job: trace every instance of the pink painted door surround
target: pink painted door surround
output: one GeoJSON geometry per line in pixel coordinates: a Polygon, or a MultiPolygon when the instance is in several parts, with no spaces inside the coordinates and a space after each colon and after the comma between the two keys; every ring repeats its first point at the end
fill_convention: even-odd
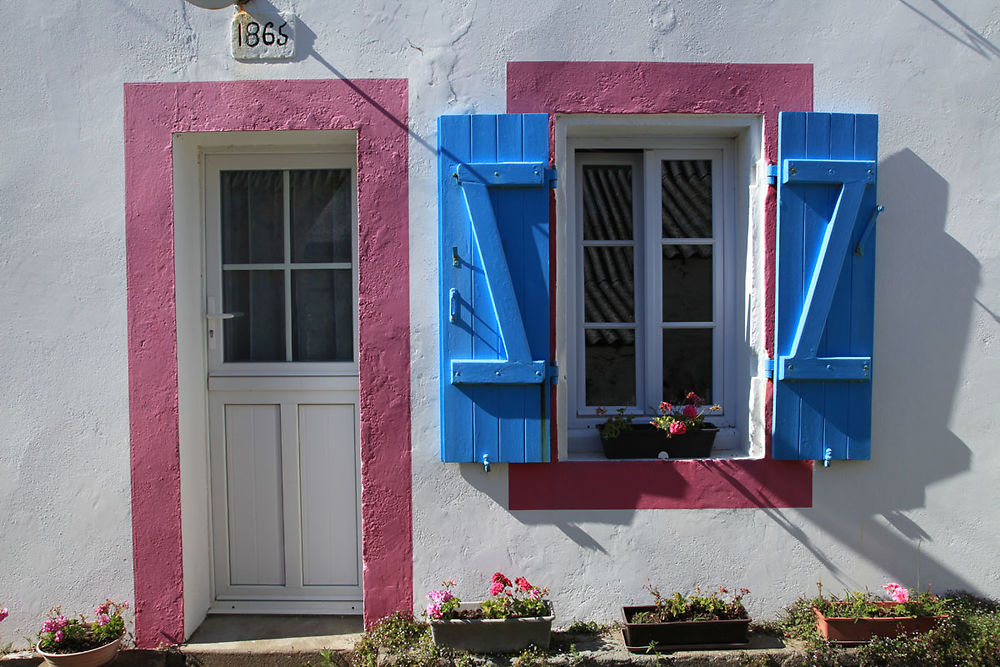
{"type": "Polygon", "coordinates": [[[358,168],[359,341],[364,609],[366,623],[412,604],[412,556],[409,375],[409,303],[408,276],[408,91],[405,79],[373,79],[125,84],[126,240],[132,501],[136,634],[141,647],[184,641],[184,616],[180,483],[177,321],[174,266],[174,232],[172,142],[174,133],[294,130],[354,130],[357,134],[358,168]]]}

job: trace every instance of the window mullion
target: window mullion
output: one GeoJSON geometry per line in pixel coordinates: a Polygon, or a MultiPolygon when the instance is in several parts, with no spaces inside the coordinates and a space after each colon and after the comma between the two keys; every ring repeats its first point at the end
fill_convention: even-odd
{"type": "Polygon", "coordinates": [[[283,237],[284,245],[283,256],[284,260],[285,322],[285,345],[286,361],[293,361],[292,329],[292,286],[291,265],[290,194],[290,170],[283,170],[283,237]]]}
{"type": "Polygon", "coordinates": [[[644,154],[644,206],[641,216],[642,224],[638,226],[643,236],[642,244],[644,261],[641,283],[645,290],[642,313],[644,335],[641,356],[645,369],[644,410],[660,402],[663,384],[662,341],[662,254],[660,210],[662,194],[660,184],[659,154],[648,149],[644,154]]]}

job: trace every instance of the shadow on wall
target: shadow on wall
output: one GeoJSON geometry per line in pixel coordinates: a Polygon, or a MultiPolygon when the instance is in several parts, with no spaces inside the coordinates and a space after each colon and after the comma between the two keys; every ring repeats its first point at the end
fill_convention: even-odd
{"type": "MultiPolygon", "coordinates": [[[[968,447],[948,429],[981,268],[973,255],[944,231],[947,214],[948,183],[913,152],[905,149],[880,163],[880,202],[887,207],[878,224],[874,406],[871,461],[841,462],[816,472],[814,507],[806,512],[760,509],[805,548],[845,587],[863,586],[818,547],[799,525],[803,517],[860,557],[909,585],[933,583],[936,590],[959,588],[976,591],[976,584],[921,551],[920,544],[935,538],[905,514],[908,510],[924,507],[926,486],[969,470],[972,456],[968,447]]],[[[582,528],[579,523],[631,524],[634,511],[564,511],[553,521],[553,512],[517,512],[523,523],[554,525],[582,549],[607,554],[606,549],[582,528]]],[[[936,0],[930,1],[961,27],[967,39],[955,34],[905,0],[900,2],[985,58],[1000,57],[1000,50],[936,0]]],[[[493,499],[500,507],[508,507],[506,474],[484,475],[480,467],[460,466],[461,475],[470,486],[493,499]]],[[[313,57],[339,79],[352,82],[314,50],[316,34],[300,21],[296,33],[302,48],[297,60],[313,57]]],[[[402,119],[393,118],[423,148],[435,154],[435,147],[414,133],[402,119]]],[[[354,89],[375,104],[362,89],[354,89]]]]}
{"type": "Polygon", "coordinates": [[[938,0],[931,0],[923,4],[935,7],[944,15],[940,21],[915,6],[920,0],[898,0],[906,7],[923,18],[953,39],[987,59],[1000,58],[1000,47],[992,43],[983,35],[974,29],[958,15],[938,0]],[[946,24],[957,25],[960,34],[949,28],[946,24]]]}
{"type": "MultiPolygon", "coordinates": [[[[958,588],[975,591],[977,584],[921,551],[920,546],[936,538],[906,515],[906,511],[926,507],[926,487],[971,469],[972,451],[949,429],[981,268],[973,255],[944,231],[947,215],[948,183],[912,151],[906,149],[885,159],[879,166],[879,201],[887,207],[878,222],[872,445],[871,461],[835,462],[830,469],[817,468],[813,509],[801,515],[864,559],[909,585],[934,586],[935,590],[958,588]]],[[[829,562],[824,563],[845,587],[859,584],[829,562]]],[[[771,517],[785,525],[788,519],[773,511],[771,517]]]]}
{"type": "Polygon", "coordinates": [[[299,18],[296,28],[297,54],[293,61],[297,62],[305,60],[311,57],[327,69],[337,78],[343,81],[350,86],[374,108],[378,110],[400,127],[421,146],[436,157],[438,148],[413,131],[405,120],[396,117],[373,99],[350,79],[321,56],[315,49],[316,33],[299,18]]]}

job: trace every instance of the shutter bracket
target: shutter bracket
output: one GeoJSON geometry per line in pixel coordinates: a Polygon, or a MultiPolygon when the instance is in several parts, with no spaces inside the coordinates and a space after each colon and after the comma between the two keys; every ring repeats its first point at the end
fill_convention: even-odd
{"type": "Polygon", "coordinates": [[[880,213],[884,211],[884,206],[878,205],[873,212],[871,217],[854,250],[854,254],[858,256],[863,256],[862,248],[867,242],[868,238],[874,229],[877,218],[880,213]]]}
{"type": "Polygon", "coordinates": [[[484,473],[489,473],[491,469],[491,464],[489,460],[489,454],[485,452],[482,456],[482,461],[484,468],[484,473]]]}

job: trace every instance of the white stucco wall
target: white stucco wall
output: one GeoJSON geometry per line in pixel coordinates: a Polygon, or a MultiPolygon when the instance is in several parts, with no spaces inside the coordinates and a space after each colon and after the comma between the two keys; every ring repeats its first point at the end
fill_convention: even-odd
{"type": "Polygon", "coordinates": [[[304,55],[290,63],[240,64],[229,58],[226,30],[232,10],[207,11],[178,0],[155,2],[93,0],[87,3],[2,4],[0,14],[8,49],[0,65],[0,323],[0,541],[0,603],[12,611],[0,628],[0,645],[33,633],[49,605],[84,611],[105,597],[132,599],[125,288],[122,83],[246,79],[402,77],[410,79],[410,201],[415,604],[444,577],[459,579],[459,595],[473,599],[495,569],[551,587],[561,618],[610,619],[619,602],[642,599],[646,578],[668,590],[718,583],[752,588],[752,612],[772,612],[822,578],[827,587],[879,587],[887,578],[942,590],[954,586],[1000,597],[995,520],[999,386],[1000,241],[996,231],[1000,197],[1000,9],[993,0],[940,4],[931,0],[731,3],[621,0],[603,3],[438,1],[331,3],[321,0],[254,0],[250,7],[296,12],[304,55]],[[816,110],[880,113],[879,222],[872,460],[816,470],[812,510],[508,512],[505,465],[486,475],[476,466],[444,465],[438,456],[436,258],[435,119],[441,113],[505,111],[505,64],[512,60],[632,60],[813,63],[816,110]]]}

